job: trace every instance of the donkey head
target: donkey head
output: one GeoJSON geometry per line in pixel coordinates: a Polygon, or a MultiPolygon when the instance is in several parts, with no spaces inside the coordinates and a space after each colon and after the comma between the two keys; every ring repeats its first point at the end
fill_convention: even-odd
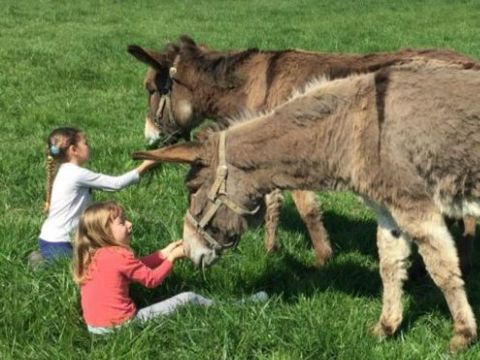
{"type": "Polygon", "coordinates": [[[191,130],[197,123],[199,113],[195,114],[193,107],[193,92],[196,86],[197,78],[188,64],[185,54],[203,50],[186,36],[182,36],[178,44],[169,43],[162,52],[157,52],[146,50],[139,46],[130,44],[127,51],[142,62],[150,66],[145,76],[144,85],[148,99],[148,111],[145,121],[145,137],[150,145],[158,141],[164,144],[173,143],[182,137],[187,139],[191,130]]]}
{"type": "Polygon", "coordinates": [[[235,246],[239,240],[241,235],[246,231],[250,222],[257,222],[262,218],[263,208],[262,197],[254,196],[248,192],[252,187],[247,175],[232,165],[225,161],[225,139],[217,132],[204,143],[193,142],[174,145],[156,150],[136,152],[132,155],[136,159],[152,159],[167,162],[189,163],[191,167],[185,180],[189,191],[189,206],[184,221],[183,235],[187,256],[198,266],[206,267],[212,264],[225,249],[235,246]]]}
{"type": "MultiPolygon", "coordinates": [[[[220,105],[219,98],[227,94],[231,94],[231,89],[238,89],[245,80],[238,70],[238,66],[246,56],[244,52],[237,53],[221,52],[210,50],[204,45],[197,45],[189,36],[183,35],[177,42],[167,44],[163,51],[159,52],[149,51],[135,45],[128,46],[128,52],[136,58],[149,66],[144,83],[148,99],[148,113],[145,124],[145,137],[150,144],[156,143],[171,144],[182,138],[189,140],[190,131],[206,117],[215,117],[215,112],[220,105]]],[[[234,104],[238,99],[238,94],[232,97],[234,104]]],[[[251,48],[246,55],[257,50],[251,48]]]]}

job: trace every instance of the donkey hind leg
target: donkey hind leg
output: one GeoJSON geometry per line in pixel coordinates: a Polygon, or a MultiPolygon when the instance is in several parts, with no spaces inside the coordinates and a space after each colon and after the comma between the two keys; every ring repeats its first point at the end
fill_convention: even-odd
{"type": "Polygon", "coordinates": [[[401,300],[403,291],[403,283],[408,277],[407,269],[409,264],[408,260],[411,252],[411,242],[408,236],[400,232],[393,220],[386,217],[383,219],[392,221],[382,221],[379,219],[379,225],[377,229],[377,243],[379,255],[379,265],[383,288],[382,303],[382,312],[379,320],[373,329],[373,333],[381,339],[387,336],[393,335],[400,325],[403,318],[403,309],[401,300]]]}
{"type": "Polygon", "coordinates": [[[459,266],[459,261],[454,242],[445,224],[443,217],[435,210],[426,210],[425,214],[409,214],[398,211],[391,211],[400,228],[406,230],[418,246],[419,252],[423,259],[427,270],[433,280],[443,293],[453,318],[454,326],[454,335],[450,343],[450,349],[454,351],[465,347],[475,340],[477,334],[476,323],[473,312],[467,298],[459,266]]]}
{"type": "Polygon", "coordinates": [[[464,275],[468,274],[471,270],[473,265],[472,262],[472,255],[474,243],[476,227],[476,218],[472,216],[464,216],[464,218],[459,222],[462,234],[458,240],[457,238],[457,247],[459,255],[462,274],[464,275]]]}
{"type": "Polygon", "coordinates": [[[280,190],[276,189],[270,193],[265,196],[265,200],[266,208],[265,218],[266,230],[264,244],[265,242],[265,247],[268,253],[274,252],[277,248],[276,239],[276,230],[278,226],[280,210],[281,206],[283,202],[283,197],[280,190]]]}
{"type": "Polygon", "coordinates": [[[296,190],[292,192],[292,197],[303,221],[307,227],[314,250],[316,259],[315,262],[315,267],[322,267],[332,255],[332,249],[328,237],[328,235],[323,225],[321,218],[321,213],[316,194],[310,191],[304,191],[296,190]]]}

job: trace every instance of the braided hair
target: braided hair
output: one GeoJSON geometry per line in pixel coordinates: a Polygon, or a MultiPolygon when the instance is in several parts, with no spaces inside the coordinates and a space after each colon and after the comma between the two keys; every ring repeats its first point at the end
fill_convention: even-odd
{"type": "Polygon", "coordinates": [[[67,152],[68,148],[72,145],[76,145],[80,138],[81,131],[79,129],[68,127],[61,127],[53,130],[47,138],[46,151],[46,185],[45,189],[46,193],[44,208],[44,212],[48,213],[50,206],[51,195],[54,177],[59,164],[68,161],[67,152]]]}

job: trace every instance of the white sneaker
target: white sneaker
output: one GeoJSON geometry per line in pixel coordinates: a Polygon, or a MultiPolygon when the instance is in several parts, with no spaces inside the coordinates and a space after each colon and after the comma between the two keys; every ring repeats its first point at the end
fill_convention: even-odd
{"type": "Polygon", "coordinates": [[[32,251],[28,256],[27,260],[28,266],[34,269],[39,267],[44,261],[44,259],[40,252],[41,251],[32,251]]]}
{"type": "Polygon", "coordinates": [[[266,302],[269,298],[268,294],[264,291],[260,291],[250,296],[248,299],[255,302],[266,302]]]}

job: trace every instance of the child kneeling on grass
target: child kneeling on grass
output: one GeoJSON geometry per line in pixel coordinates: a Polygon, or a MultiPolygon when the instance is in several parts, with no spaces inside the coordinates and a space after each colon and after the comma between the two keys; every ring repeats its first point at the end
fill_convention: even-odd
{"type": "Polygon", "coordinates": [[[173,312],[180,306],[190,303],[206,306],[212,305],[213,301],[191,292],[185,292],[151,306],[138,310],[129,295],[129,283],[135,281],[146,287],[151,288],[158,286],[170,272],[175,261],[185,256],[182,240],[173,242],[163,249],[141,258],[136,258],[129,245],[132,223],[126,220],[123,208],[114,201],[91,204],[81,216],[73,246],[73,276],[75,281],[80,287],[83,316],[90,332],[97,334],[104,334],[132,319],[144,321],[156,316],[169,314],[173,312]]]}
{"type": "Polygon", "coordinates": [[[38,241],[40,252],[33,252],[29,257],[29,263],[34,267],[44,260],[50,261],[60,256],[71,256],[72,250],[70,235],[75,232],[80,215],[91,201],[91,189],[98,189],[108,191],[117,191],[138,182],[141,175],[157,163],[150,160],[143,161],[140,166],[120,176],[110,176],[88,170],[83,166],[90,160],[90,148],[85,133],[78,129],[67,127],[53,129],[47,140],[47,188],[45,210],[49,214],[42,226],[38,241]],[[58,165],[58,171],[55,176],[55,169],[58,165]]]}

